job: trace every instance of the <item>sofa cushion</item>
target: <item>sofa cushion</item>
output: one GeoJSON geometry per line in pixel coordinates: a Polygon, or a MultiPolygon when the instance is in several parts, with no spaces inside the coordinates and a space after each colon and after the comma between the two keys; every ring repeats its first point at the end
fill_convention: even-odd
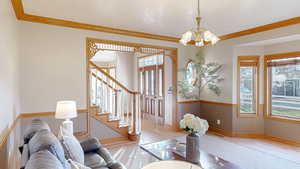
{"type": "Polygon", "coordinates": [[[126,169],[126,168],[122,163],[118,162],[113,162],[111,163],[110,163],[106,166],[109,167],[111,169],[126,169]]]}
{"type": "Polygon", "coordinates": [[[114,161],[114,160],[110,153],[106,148],[102,147],[97,150],[97,154],[98,154],[104,159],[106,163],[110,163],[114,161]]]}
{"type": "Polygon", "coordinates": [[[66,159],[70,159],[77,162],[81,164],[84,164],[84,152],[79,142],[75,137],[70,135],[71,136],[62,136],[61,141],[61,143],[63,147],[65,154],[66,159]]]}
{"type": "Polygon", "coordinates": [[[102,147],[100,143],[97,138],[91,137],[93,138],[89,138],[85,140],[80,143],[82,148],[83,148],[84,153],[96,152],[98,149],[102,147]]]}
{"type": "Polygon", "coordinates": [[[28,145],[26,144],[24,144],[22,148],[21,162],[20,166],[21,164],[20,168],[25,168],[27,161],[28,163],[29,157],[29,152],[28,145]]]}
{"type": "Polygon", "coordinates": [[[51,131],[49,125],[45,122],[39,119],[35,119],[31,121],[30,126],[29,124],[25,130],[23,138],[24,140],[24,144],[27,144],[29,141],[34,135],[34,134],[40,130],[47,130],[51,131]]]}
{"type": "Polygon", "coordinates": [[[28,147],[29,145],[29,154],[32,155],[37,152],[44,150],[47,150],[57,157],[57,158],[61,163],[65,169],[69,169],[71,167],[65,158],[64,150],[59,141],[54,135],[53,133],[48,130],[40,130],[35,134],[29,142],[28,147]]]}
{"type": "Polygon", "coordinates": [[[51,153],[47,150],[44,150],[37,152],[33,154],[32,155],[29,160],[26,164],[25,169],[64,169],[64,168],[59,160],[51,153]]]}
{"type": "Polygon", "coordinates": [[[86,166],[83,164],[77,162],[70,159],[68,161],[70,164],[71,165],[71,169],[91,169],[91,168],[86,166]]]}
{"type": "Polygon", "coordinates": [[[106,163],[103,158],[96,153],[86,153],[84,159],[85,159],[84,164],[89,167],[93,169],[104,167],[106,167],[106,163]]]}

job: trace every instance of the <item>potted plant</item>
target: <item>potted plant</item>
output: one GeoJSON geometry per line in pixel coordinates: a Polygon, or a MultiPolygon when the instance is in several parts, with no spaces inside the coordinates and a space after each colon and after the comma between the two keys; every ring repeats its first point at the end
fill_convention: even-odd
{"type": "Polygon", "coordinates": [[[204,135],[208,129],[209,127],[207,120],[202,119],[198,117],[188,113],[189,114],[185,114],[183,119],[180,122],[180,128],[184,129],[185,131],[189,132],[189,133],[186,138],[186,160],[193,163],[199,163],[200,159],[200,136],[204,135]]]}

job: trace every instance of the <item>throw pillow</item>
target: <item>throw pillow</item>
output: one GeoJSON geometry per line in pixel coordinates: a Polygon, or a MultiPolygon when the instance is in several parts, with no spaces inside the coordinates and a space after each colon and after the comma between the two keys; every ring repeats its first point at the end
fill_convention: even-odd
{"type": "Polygon", "coordinates": [[[64,150],[66,159],[70,159],[74,161],[79,163],[84,164],[84,152],[78,140],[71,134],[66,133],[62,131],[62,127],[59,135],[60,141],[64,150]]]}
{"type": "Polygon", "coordinates": [[[65,169],[69,169],[71,167],[65,158],[64,150],[58,139],[57,139],[53,133],[48,130],[41,130],[37,132],[29,142],[28,144],[29,148],[29,152],[30,156],[36,153],[37,152],[44,150],[47,150],[57,157],[57,158],[62,164],[65,169]]]}

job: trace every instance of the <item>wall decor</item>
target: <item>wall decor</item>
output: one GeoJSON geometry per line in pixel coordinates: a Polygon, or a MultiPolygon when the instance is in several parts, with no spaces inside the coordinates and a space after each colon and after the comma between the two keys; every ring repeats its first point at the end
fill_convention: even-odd
{"type": "Polygon", "coordinates": [[[221,69],[222,71],[223,65],[219,64],[215,62],[205,63],[205,59],[201,50],[199,50],[193,59],[189,59],[185,67],[185,68],[179,70],[179,72],[183,73],[183,78],[178,83],[178,91],[181,97],[185,99],[192,100],[200,99],[201,91],[202,93],[203,89],[207,87],[208,89],[214,93],[219,96],[221,94],[221,90],[219,86],[220,82],[224,80],[224,79],[220,74],[221,69]]]}

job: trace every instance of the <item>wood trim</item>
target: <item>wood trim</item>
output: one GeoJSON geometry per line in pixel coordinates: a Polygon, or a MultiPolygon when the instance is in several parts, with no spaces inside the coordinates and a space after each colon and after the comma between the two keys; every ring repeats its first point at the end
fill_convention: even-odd
{"type": "Polygon", "coordinates": [[[17,116],[11,124],[11,125],[7,127],[7,128],[2,131],[1,130],[0,137],[0,150],[2,150],[2,149],[7,142],[8,139],[10,135],[15,128],[17,123],[20,119],[21,118],[20,114],[18,115],[17,116]]]}
{"type": "Polygon", "coordinates": [[[251,60],[252,62],[252,60],[255,61],[259,61],[260,57],[261,56],[238,56],[238,61],[245,60],[243,61],[247,61],[251,60]]]}
{"type": "MultiPolygon", "coordinates": [[[[55,112],[39,112],[35,113],[21,113],[20,116],[26,118],[34,117],[47,116],[55,115],[55,112]]],[[[76,111],[79,113],[86,113],[89,111],[86,109],[80,109],[76,111]]]]}
{"type": "Polygon", "coordinates": [[[22,0],[11,0],[12,5],[17,19],[20,20],[22,20],[22,18],[24,15],[24,10],[22,2],[22,0]]]}
{"type": "Polygon", "coordinates": [[[125,141],[129,141],[128,137],[124,136],[121,136],[112,138],[107,138],[101,139],[99,140],[101,144],[109,144],[117,142],[125,141]]]}
{"type": "Polygon", "coordinates": [[[277,59],[284,59],[289,58],[300,57],[300,51],[298,51],[296,52],[282,53],[267,55],[265,55],[265,58],[267,61],[277,59]]]}
{"type": "Polygon", "coordinates": [[[278,142],[284,144],[295,146],[299,147],[300,146],[300,142],[298,142],[282,138],[271,136],[261,133],[234,133],[230,131],[226,131],[221,129],[213,128],[210,127],[208,131],[213,133],[219,135],[226,137],[246,138],[255,139],[264,139],[266,140],[278,142]]]}
{"type": "Polygon", "coordinates": [[[279,28],[293,25],[298,24],[300,23],[300,17],[296,17],[292,18],[289,19],[285,20],[284,20],[277,22],[260,26],[245,30],[237,32],[224,35],[219,37],[222,40],[226,40],[240,37],[257,33],[271,30],[279,28]]]}
{"type": "Polygon", "coordinates": [[[157,53],[152,53],[140,56],[137,58],[139,59],[152,56],[156,55],[160,55],[165,53],[163,52],[155,52],[157,53]]]}
{"type": "Polygon", "coordinates": [[[284,59],[289,58],[300,57],[300,51],[295,51],[297,52],[282,53],[267,55],[265,55],[264,60],[264,93],[265,97],[264,102],[265,103],[264,106],[265,118],[270,120],[274,120],[291,123],[300,124],[300,119],[285,117],[276,116],[272,116],[271,111],[270,113],[271,107],[271,106],[269,103],[271,97],[270,86],[269,88],[270,83],[269,80],[268,65],[268,61],[276,59],[284,59]]]}
{"type": "Polygon", "coordinates": [[[144,70],[146,70],[144,71],[155,70],[156,68],[159,69],[163,69],[164,68],[164,64],[159,64],[161,65],[154,65],[142,67],[137,68],[141,71],[144,70]]]}
{"type": "MultiPolygon", "coordinates": [[[[90,76],[89,67],[89,59],[92,58],[91,54],[89,50],[92,44],[97,43],[102,43],[116,45],[122,45],[131,47],[135,47],[137,51],[139,47],[140,48],[150,48],[166,50],[170,51],[171,55],[166,55],[164,56],[169,56],[172,60],[172,68],[173,74],[172,81],[173,89],[172,106],[173,104],[172,111],[173,112],[172,119],[172,126],[174,126],[174,128],[179,128],[177,112],[178,109],[177,104],[177,78],[178,74],[175,72],[178,72],[178,49],[173,47],[160,46],[137,43],[134,43],[118,41],[111,40],[99,39],[88,37],[86,39],[86,49],[87,69],[87,77],[91,77],[90,76]]],[[[88,99],[88,103],[90,103],[89,100],[90,95],[89,90],[89,85],[87,85],[87,89],[88,93],[87,95],[88,99]]],[[[87,78],[87,84],[89,84],[89,79],[87,78]]]]}
{"type": "Polygon", "coordinates": [[[300,119],[295,119],[286,117],[274,116],[270,115],[272,114],[267,113],[267,116],[264,118],[271,120],[275,120],[283,122],[287,122],[291,123],[300,124],[300,119]]]}
{"type": "MultiPolygon", "coordinates": [[[[172,42],[179,43],[180,38],[168,36],[153,34],[128,30],[114,28],[97,25],[88,24],[77,22],[47,17],[33,15],[27,14],[24,12],[22,0],[11,0],[17,19],[30,22],[46,24],[66,27],[80,29],[109,33],[144,38],[159,40],[167,41],[172,42]]],[[[226,40],[240,37],[257,33],[271,30],[292,25],[299,24],[300,22],[300,16],[276,22],[256,27],[241,31],[223,35],[219,37],[222,40],[226,40]]],[[[195,44],[194,40],[191,44],[195,44]]]]}
{"type": "Polygon", "coordinates": [[[148,33],[135,31],[120,29],[108,27],[97,25],[88,24],[77,22],[60,19],[58,19],[47,17],[33,15],[27,14],[25,13],[22,17],[17,19],[30,22],[39,23],[53,25],[65,27],[80,29],[89,30],[93,31],[109,33],[123,35],[128,36],[132,36],[142,38],[152,39],[159,40],[174,42],[179,42],[179,38],[161,35],[152,34],[148,33]]]}
{"type": "Polygon", "coordinates": [[[218,135],[230,137],[233,137],[233,133],[229,131],[227,131],[220,129],[209,127],[208,131],[214,133],[218,135]]]}
{"type": "Polygon", "coordinates": [[[231,106],[236,106],[236,104],[229,103],[219,102],[212,101],[202,100],[192,100],[190,101],[181,101],[176,103],[181,104],[186,104],[201,103],[214,104],[218,105],[231,106]]]}
{"type": "Polygon", "coordinates": [[[116,92],[117,91],[119,91],[105,81],[98,77],[95,73],[91,73],[92,77],[93,76],[100,81],[110,88],[116,92]]]}
{"type": "Polygon", "coordinates": [[[300,147],[300,143],[295,141],[290,140],[281,138],[268,135],[264,135],[264,139],[266,139],[272,141],[278,142],[284,144],[295,146],[300,147]]]}
{"type": "Polygon", "coordinates": [[[237,71],[236,69],[237,75],[237,104],[236,108],[237,110],[237,114],[238,118],[257,118],[259,115],[259,93],[260,87],[259,89],[260,79],[260,56],[238,56],[237,63],[237,71]],[[255,113],[246,113],[244,114],[240,113],[240,67],[242,66],[241,63],[245,63],[245,61],[252,61],[248,63],[256,63],[248,66],[256,67],[255,82],[255,91],[254,90],[255,96],[255,113]]]}
{"type": "MultiPolygon", "coordinates": [[[[152,48],[157,49],[168,50],[173,51],[177,50],[177,48],[164,46],[155,45],[151,45],[140,43],[136,43],[120,41],[111,40],[103,39],[99,39],[88,37],[87,36],[87,41],[91,43],[102,43],[106,44],[119,45],[132,47],[139,48],[152,48]]],[[[175,56],[178,55],[174,52],[175,54],[171,55],[173,56],[175,56]]]]}

